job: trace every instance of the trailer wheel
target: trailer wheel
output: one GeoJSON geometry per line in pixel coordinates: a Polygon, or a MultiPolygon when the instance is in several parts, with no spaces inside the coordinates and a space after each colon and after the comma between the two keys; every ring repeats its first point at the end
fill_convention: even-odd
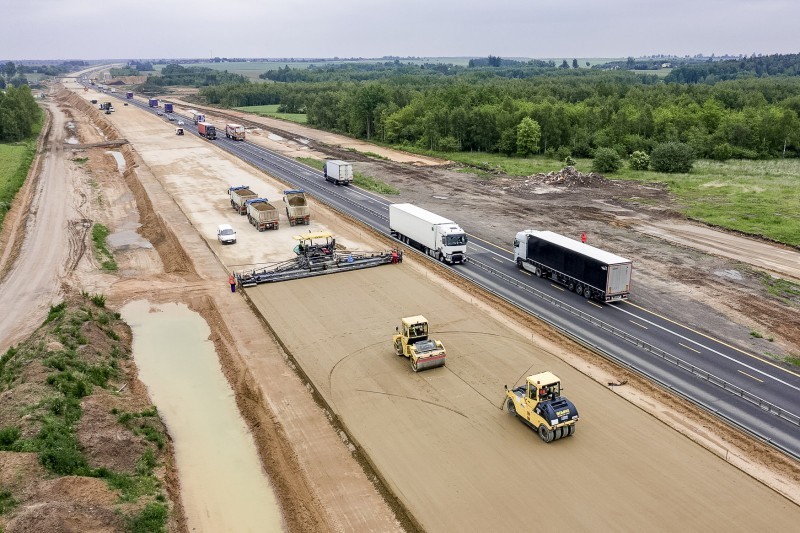
{"type": "Polygon", "coordinates": [[[587,300],[591,298],[591,289],[588,287],[584,287],[583,295],[587,300]]]}
{"type": "Polygon", "coordinates": [[[510,398],[508,398],[506,403],[506,407],[509,413],[515,417],[517,416],[516,406],[515,408],[514,401],[510,398]]]}
{"type": "Polygon", "coordinates": [[[568,289],[570,292],[574,292],[576,287],[574,282],[570,282],[568,285],[568,289]]]}

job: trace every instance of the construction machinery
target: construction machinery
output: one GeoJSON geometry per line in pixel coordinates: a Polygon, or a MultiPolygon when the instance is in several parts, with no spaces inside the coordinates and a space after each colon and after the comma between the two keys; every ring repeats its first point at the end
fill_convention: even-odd
{"type": "Polygon", "coordinates": [[[247,209],[245,204],[246,200],[258,198],[258,194],[250,190],[248,186],[243,185],[241,186],[233,186],[228,188],[228,191],[230,198],[231,207],[241,215],[247,214],[247,209]]]}
{"type": "Polygon", "coordinates": [[[310,209],[308,205],[304,190],[285,190],[283,199],[286,205],[286,213],[290,223],[290,227],[299,224],[308,225],[310,220],[310,209]]]}
{"type": "Polygon", "coordinates": [[[579,417],[577,409],[566,397],[561,396],[562,389],[559,378],[551,372],[547,371],[526,377],[525,384],[510,390],[506,387],[506,407],[509,412],[537,431],[541,439],[546,443],[573,435],[579,417]]]}
{"type": "Polygon", "coordinates": [[[401,319],[401,326],[396,328],[396,333],[393,337],[393,344],[396,355],[407,357],[410,361],[411,367],[414,372],[444,366],[446,358],[446,350],[440,341],[428,338],[429,327],[427,319],[423,316],[418,315],[401,319]]]}
{"type": "Polygon", "coordinates": [[[264,231],[267,229],[279,229],[279,217],[278,210],[269,202],[267,198],[254,198],[245,200],[245,204],[248,220],[258,231],[264,231]]]}
{"type": "Polygon", "coordinates": [[[334,236],[327,232],[310,233],[293,237],[298,243],[294,248],[295,258],[261,267],[242,271],[235,273],[235,277],[240,287],[250,287],[258,284],[291,280],[339,272],[343,272],[387,264],[402,262],[402,252],[398,250],[375,252],[338,250],[334,236]]]}

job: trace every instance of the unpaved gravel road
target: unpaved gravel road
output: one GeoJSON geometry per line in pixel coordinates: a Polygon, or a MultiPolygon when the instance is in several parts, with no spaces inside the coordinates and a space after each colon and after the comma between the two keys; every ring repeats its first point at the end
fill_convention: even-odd
{"type": "Polygon", "coordinates": [[[24,241],[18,256],[0,285],[0,352],[29,335],[43,320],[50,305],[59,300],[60,281],[69,269],[74,267],[83,251],[81,244],[75,239],[70,237],[70,229],[82,231],[82,225],[73,198],[73,176],[67,165],[63,144],[67,136],[66,129],[67,119],[61,109],[51,101],[46,104],[52,117],[51,137],[45,142],[48,148],[40,177],[33,193],[24,241]]]}

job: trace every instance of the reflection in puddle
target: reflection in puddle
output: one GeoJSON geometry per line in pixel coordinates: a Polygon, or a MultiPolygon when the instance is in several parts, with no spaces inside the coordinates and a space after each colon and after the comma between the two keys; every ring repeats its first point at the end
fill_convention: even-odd
{"type": "Polygon", "coordinates": [[[222,373],[213,343],[208,340],[210,329],[202,317],[183,304],[153,304],[139,300],[127,304],[120,312],[133,331],[133,355],[139,370],[139,378],[147,387],[152,401],[157,407],[173,440],[181,488],[181,494],[189,531],[248,531],[271,532],[284,530],[276,499],[261,465],[252,437],[237,408],[231,388],[222,373]]]}

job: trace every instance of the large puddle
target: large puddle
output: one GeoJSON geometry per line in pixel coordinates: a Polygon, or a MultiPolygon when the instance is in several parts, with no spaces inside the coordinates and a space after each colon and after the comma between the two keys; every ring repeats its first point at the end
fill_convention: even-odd
{"type": "Polygon", "coordinates": [[[213,343],[208,340],[210,330],[203,318],[183,304],[153,304],[138,299],[122,308],[121,314],[133,331],[133,355],[139,370],[139,377],[146,386],[166,425],[173,440],[181,487],[181,497],[185,509],[189,531],[279,532],[284,529],[277,501],[262,467],[250,432],[239,414],[232,391],[221,370],[213,343]]]}

